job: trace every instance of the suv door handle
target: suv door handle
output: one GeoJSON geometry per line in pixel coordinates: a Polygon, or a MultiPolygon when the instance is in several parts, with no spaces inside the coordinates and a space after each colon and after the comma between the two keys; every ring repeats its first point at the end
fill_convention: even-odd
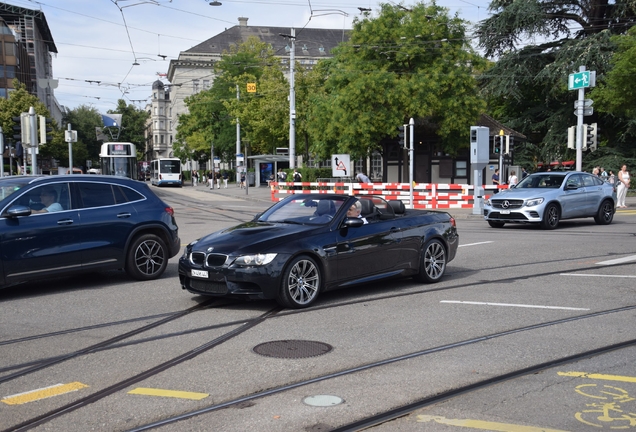
{"type": "Polygon", "coordinates": [[[119,218],[129,218],[131,215],[131,213],[121,213],[116,216],[119,218]]]}
{"type": "Polygon", "coordinates": [[[63,220],[58,220],[57,224],[60,225],[69,225],[74,223],[75,222],[71,219],[61,219],[63,220]]]}

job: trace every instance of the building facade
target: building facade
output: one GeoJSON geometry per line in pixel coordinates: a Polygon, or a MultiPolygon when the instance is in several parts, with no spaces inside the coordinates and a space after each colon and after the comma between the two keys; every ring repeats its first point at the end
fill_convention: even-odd
{"type": "Polygon", "coordinates": [[[4,24],[0,24],[2,28],[2,54],[0,58],[2,73],[0,77],[0,97],[8,97],[8,93],[13,90],[12,81],[14,77],[25,85],[30,93],[37,96],[40,101],[45,104],[51,115],[60,124],[62,119],[62,110],[54,95],[54,90],[57,86],[57,81],[53,79],[52,66],[52,53],[58,53],[45,16],[42,11],[29,9],[0,2],[0,19],[4,24]]]}
{"type": "Polygon", "coordinates": [[[173,157],[172,146],[173,139],[172,126],[170,118],[171,110],[170,87],[165,85],[159,79],[152,84],[152,93],[151,102],[146,106],[146,110],[149,114],[149,118],[146,124],[145,135],[145,156],[144,160],[151,160],[159,158],[173,157]]]}

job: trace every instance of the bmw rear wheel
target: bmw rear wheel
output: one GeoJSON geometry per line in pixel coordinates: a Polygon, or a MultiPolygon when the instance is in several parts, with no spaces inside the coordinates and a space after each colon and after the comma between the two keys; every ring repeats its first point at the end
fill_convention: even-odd
{"type": "Polygon", "coordinates": [[[321,273],[316,261],[308,256],[298,256],[288,264],[283,274],[281,290],[280,294],[277,300],[280,305],[291,308],[305,308],[313,304],[319,294],[321,283],[321,273]]]}
{"type": "Polygon", "coordinates": [[[134,239],[131,244],[127,255],[125,271],[136,280],[151,280],[160,277],[166,269],[169,258],[167,248],[163,240],[159,237],[153,234],[144,234],[134,239]]]}
{"type": "Polygon", "coordinates": [[[422,252],[419,272],[415,277],[416,280],[420,282],[434,283],[441,279],[445,272],[447,261],[447,253],[445,247],[439,239],[431,239],[426,244],[422,252]]]}
{"type": "Polygon", "coordinates": [[[596,215],[594,217],[595,222],[600,225],[607,225],[611,223],[613,219],[614,213],[614,203],[610,200],[606,200],[601,203],[596,215]]]}
{"type": "Polygon", "coordinates": [[[560,210],[556,204],[549,204],[544,211],[543,218],[541,224],[544,229],[554,229],[558,226],[560,218],[560,210]]]}

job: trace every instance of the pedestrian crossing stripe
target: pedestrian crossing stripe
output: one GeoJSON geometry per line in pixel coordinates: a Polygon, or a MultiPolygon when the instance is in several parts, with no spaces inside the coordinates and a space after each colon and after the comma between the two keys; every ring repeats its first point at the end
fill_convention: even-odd
{"type": "Polygon", "coordinates": [[[78,381],[66,384],[58,384],[51,386],[26,392],[6,397],[0,400],[0,402],[10,405],[18,405],[34,401],[52,397],[79,390],[80,389],[88,387],[89,386],[78,381]]]}
{"type": "Polygon", "coordinates": [[[196,400],[200,400],[205,398],[209,396],[209,394],[203,393],[180,391],[149,388],[136,388],[136,389],[129,391],[128,394],[132,394],[152,396],[167,397],[186,399],[196,400]]]}

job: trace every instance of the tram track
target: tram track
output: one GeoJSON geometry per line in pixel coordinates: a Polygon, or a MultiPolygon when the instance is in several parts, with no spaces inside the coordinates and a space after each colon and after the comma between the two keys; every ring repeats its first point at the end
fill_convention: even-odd
{"type": "MultiPolygon", "coordinates": [[[[305,386],[366,371],[375,368],[409,360],[420,357],[460,348],[515,334],[602,316],[610,314],[636,310],[636,304],[623,307],[534,324],[450,343],[420,350],[344,369],[293,383],[287,384],[218,403],[202,408],[166,418],[127,430],[127,432],[139,432],[154,429],[194,417],[258,399],[290,391],[305,386]]],[[[523,368],[453,389],[437,395],[423,398],[418,401],[352,423],[333,430],[342,431],[355,431],[388,421],[425,406],[469,392],[558,365],[576,361],[592,356],[636,345],[636,338],[583,352],[523,368]]]]}
{"type": "Polygon", "coordinates": [[[258,317],[247,321],[241,326],[195,348],[131,377],[113,384],[88,396],[78,399],[71,403],[33,418],[15,426],[6,429],[5,432],[14,432],[25,431],[100,400],[129,386],[153,376],[193,358],[241,334],[263,322],[270,316],[278,313],[283,308],[277,307],[266,312],[258,317]]]}
{"type": "MultiPolygon", "coordinates": [[[[0,373],[15,370],[20,371],[0,378],[0,384],[60,363],[80,355],[125,347],[165,339],[170,339],[189,334],[233,326],[246,320],[236,320],[158,336],[125,343],[117,343],[134,336],[135,336],[185,315],[184,312],[190,313],[196,311],[205,309],[211,306],[216,300],[220,305],[235,304],[239,302],[228,303],[225,299],[210,298],[203,303],[183,311],[170,314],[156,323],[152,323],[142,327],[99,343],[68,354],[12,365],[5,365],[0,368],[0,373]]],[[[470,282],[441,286],[441,284],[427,285],[422,289],[411,290],[407,292],[393,293],[323,305],[318,304],[309,309],[289,310],[276,315],[276,318],[297,314],[337,308],[366,303],[375,302],[436,292],[448,291],[470,287],[477,287],[486,285],[511,283],[521,278],[527,279],[554,276],[560,274],[567,270],[559,270],[524,276],[517,276],[486,280],[478,282],[470,282]]],[[[28,341],[40,338],[59,336],[79,331],[101,328],[101,325],[96,325],[32,336],[1,342],[0,345],[11,343],[15,341],[28,341]]],[[[622,267],[634,265],[633,263],[615,264],[613,267],[622,267]]],[[[593,257],[580,257],[575,259],[565,259],[561,261],[588,259],[593,257]]],[[[542,266],[544,262],[536,261],[530,265],[542,266]]],[[[105,324],[104,326],[114,325],[119,322],[105,324]]],[[[122,324],[131,320],[122,320],[122,324]]],[[[464,272],[471,272],[471,270],[464,270],[464,272]]]]}

